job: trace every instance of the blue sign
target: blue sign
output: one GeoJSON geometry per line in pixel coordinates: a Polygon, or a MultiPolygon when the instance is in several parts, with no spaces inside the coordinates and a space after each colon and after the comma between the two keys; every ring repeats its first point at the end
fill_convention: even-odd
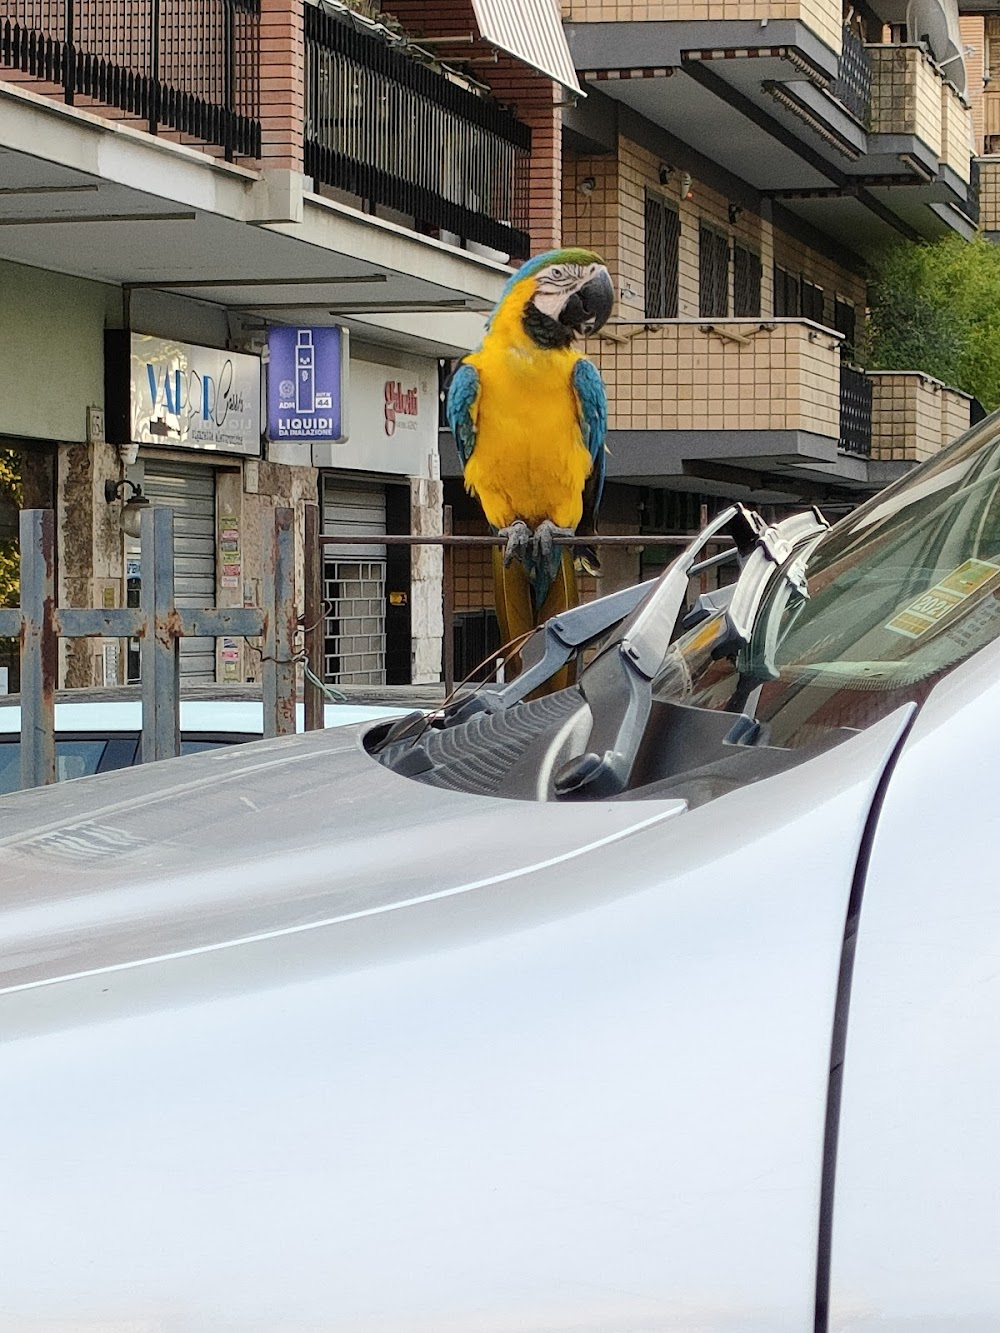
{"type": "Polygon", "coordinates": [[[346,384],[348,360],[346,331],[335,326],[304,328],[274,327],[268,333],[269,358],[267,379],[268,389],[268,435],[271,441],[300,440],[341,441],[347,439],[346,384]]]}

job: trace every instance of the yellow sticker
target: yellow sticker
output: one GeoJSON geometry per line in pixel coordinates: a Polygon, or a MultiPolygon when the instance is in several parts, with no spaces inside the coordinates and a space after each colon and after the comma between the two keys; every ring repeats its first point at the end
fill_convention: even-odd
{"type": "Polygon", "coordinates": [[[923,593],[886,623],[885,629],[911,639],[920,638],[969,597],[1000,574],[1000,565],[976,559],[969,559],[930,589],[923,593]]]}

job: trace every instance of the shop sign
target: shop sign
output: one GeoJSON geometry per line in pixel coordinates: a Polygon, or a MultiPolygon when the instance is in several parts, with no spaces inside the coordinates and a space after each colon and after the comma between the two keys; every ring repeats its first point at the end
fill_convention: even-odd
{"type": "Polygon", "coordinates": [[[350,383],[350,439],[342,443],[315,442],[312,447],[312,463],[319,467],[422,477],[429,475],[429,459],[438,455],[438,370],[436,361],[399,352],[377,360],[355,353],[351,360],[350,383]]]}
{"type": "Polygon", "coordinates": [[[260,398],[261,394],[260,362],[259,357],[139,334],[131,334],[130,394],[131,438],[133,442],[259,457],[261,452],[260,398]]]}
{"type": "Polygon", "coordinates": [[[306,328],[275,327],[268,332],[268,436],[271,441],[312,440],[341,442],[348,437],[347,416],[348,332],[336,325],[306,328]]]}

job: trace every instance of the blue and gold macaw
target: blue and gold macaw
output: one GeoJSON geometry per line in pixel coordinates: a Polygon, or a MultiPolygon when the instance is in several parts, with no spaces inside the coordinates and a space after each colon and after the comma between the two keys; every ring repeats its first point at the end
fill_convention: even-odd
{"type": "Polygon", "coordinates": [[[464,358],[450,384],[446,413],[460,453],[467,490],[476,495],[492,528],[507,539],[505,551],[495,551],[494,574],[498,618],[505,643],[578,601],[571,553],[559,545],[560,537],[593,533],[605,477],[606,393],[599,371],[573,345],[602,326],[611,314],[615,290],[601,258],[588,250],[572,248],[544,253],[530,260],[510,279],[489,319],[480,349],[464,358]]]}

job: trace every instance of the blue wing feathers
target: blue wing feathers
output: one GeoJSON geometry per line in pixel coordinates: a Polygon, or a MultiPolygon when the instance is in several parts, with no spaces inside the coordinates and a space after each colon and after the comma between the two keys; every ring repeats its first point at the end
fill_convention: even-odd
{"type": "Polygon", "coordinates": [[[606,462],[605,444],[607,431],[607,399],[605,387],[599,371],[589,360],[581,359],[574,366],[572,377],[580,408],[580,422],[584,442],[593,460],[594,512],[599,506],[604,483],[606,462]]]}
{"type": "Polygon", "coordinates": [[[479,393],[479,378],[475,367],[464,363],[459,366],[451,380],[446,401],[446,413],[449,425],[456,442],[463,466],[468,462],[475,446],[476,432],[475,411],[479,393]]]}

